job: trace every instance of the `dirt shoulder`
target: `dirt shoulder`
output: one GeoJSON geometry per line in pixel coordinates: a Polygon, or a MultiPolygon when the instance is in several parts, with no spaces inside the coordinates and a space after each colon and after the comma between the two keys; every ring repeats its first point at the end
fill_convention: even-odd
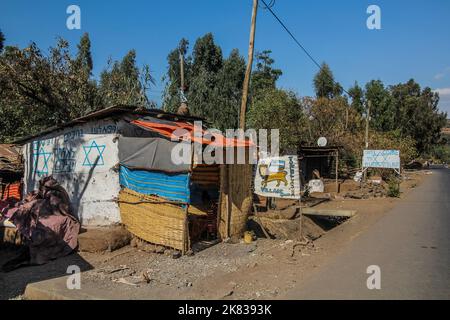
{"type": "MultiPolygon", "coordinates": [[[[239,244],[221,243],[197,253],[193,256],[186,256],[176,259],[162,254],[150,253],[128,246],[113,252],[104,254],[80,253],[54,261],[43,266],[27,267],[6,274],[0,272],[1,299],[10,299],[22,295],[27,283],[56,278],[66,275],[67,266],[74,264],[80,265],[82,271],[82,291],[89,292],[89,297],[94,298],[123,299],[274,299],[281,296],[295,285],[312,275],[316,269],[338,254],[351,241],[377,221],[394,206],[403,199],[411,188],[419,184],[427,175],[425,171],[407,173],[408,179],[401,184],[401,198],[352,199],[335,200],[320,204],[316,208],[357,210],[357,214],[337,227],[326,232],[324,236],[307,245],[301,245],[291,240],[273,240],[261,238],[251,244],[237,243],[239,244]]],[[[12,254],[5,251],[0,251],[0,264],[12,254]]]]}

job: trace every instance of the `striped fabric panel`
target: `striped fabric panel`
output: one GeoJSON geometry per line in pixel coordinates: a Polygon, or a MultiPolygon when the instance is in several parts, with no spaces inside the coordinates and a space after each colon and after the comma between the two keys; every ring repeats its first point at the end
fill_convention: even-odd
{"type": "Polygon", "coordinates": [[[186,203],[190,203],[189,176],[187,173],[181,174],[171,174],[160,172],[141,170],[132,170],[124,166],[120,166],[120,183],[122,186],[145,195],[154,195],[162,197],[168,200],[186,203]]]}
{"type": "Polygon", "coordinates": [[[21,198],[21,184],[20,182],[16,182],[16,183],[7,184],[4,188],[1,196],[1,200],[5,200],[12,199],[20,200],[21,198]]]}

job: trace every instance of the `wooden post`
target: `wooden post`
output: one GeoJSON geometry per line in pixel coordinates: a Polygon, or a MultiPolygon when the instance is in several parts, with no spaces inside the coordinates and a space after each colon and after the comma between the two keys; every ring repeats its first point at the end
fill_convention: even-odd
{"type": "Polygon", "coordinates": [[[365,138],[365,149],[368,149],[369,147],[369,120],[370,116],[371,102],[372,101],[368,100],[368,105],[366,117],[366,121],[365,138]]]}
{"type": "MultiPolygon", "coordinates": [[[[189,228],[189,203],[186,203],[186,206],[184,212],[184,223],[183,244],[183,250],[182,255],[185,255],[187,251],[191,249],[189,228]]],[[[194,143],[191,142],[190,146],[191,148],[191,162],[188,175],[189,176],[189,180],[191,179],[194,167],[195,152],[194,151],[194,143]]]]}
{"type": "MultiPolygon", "coordinates": [[[[365,149],[367,150],[369,147],[369,126],[370,116],[371,102],[369,99],[367,103],[368,104],[366,117],[366,121],[365,138],[365,149]]],[[[365,170],[364,172],[363,179],[365,183],[367,176],[367,170],[365,170]]],[[[362,187],[362,182],[361,185],[362,187]]]]}
{"type": "Polygon", "coordinates": [[[183,246],[182,255],[185,255],[186,253],[190,248],[189,230],[188,217],[188,212],[189,204],[186,204],[186,206],[184,212],[184,223],[183,242],[183,246]]]}
{"type": "Polygon", "coordinates": [[[299,229],[300,237],[300,241],[303,241],[302,223],[303,217],[302,209],[301,204],[301,197],[298,202],[299,208],[299,229]]]}
{"type": "Polygon", "coordinates": [[[336,167],[335,172],[336,176],[335,179],[336,189],[336,193],[339,193],[338,175],[339,159],[339,152],[337,149],[336,154],[335,160],[336,162],[336,167]]]}
{"type": "Polygon", "coordinates": [[[245,123],[248,95],[249,84],[252,68],[253,59],[254,51],[254,44],[256,25],[257,12],[258,4],[258,0],[253,0],[253,5],[251,25],[249,45],[248,56],[248,60],[243,86],[243,93],[242,97],[240,113],[239,122],[239,128],[245,130],[245,123]]]}
{"type": "Polygon", "coordinates": [[[233,208],[232,189],[232,185],[231,168],[232,164],[228,164],[227,166],[226,164],[227,180],[227,238],[231,238],[231,228],[232,212],[233,208]]]}
{"type": "Polygon", "coordinates": [[[180,64],[180,78],[181,83],[180,85],[180,89],[183,95],[184,95],[185,84],[184,73],[184,56],[180,48],[179,52],[180,64]]]}

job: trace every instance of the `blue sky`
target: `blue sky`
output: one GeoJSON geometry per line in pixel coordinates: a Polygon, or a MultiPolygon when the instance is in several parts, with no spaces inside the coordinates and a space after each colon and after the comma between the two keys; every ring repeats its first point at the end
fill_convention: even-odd
{"type": "MultiPolygon", "coordinates": [[[[300,41],[319,62],[326,61],[331,67],[337,80],[347,89],[357,80],[361,85],[372,79],[380,79],[386,84],[395,84],[413,78],[423,86],[428,86],[439,91],[441,95],[440,109],[450,112],[450,0],[374,0],[316,1],[276,0],[274,9],[300,41]],[[369,30],[366,26],[367,15],[366,10],[371,3],[381,7],[381,30],[369,30]]],[[[109,57],[120,59],[131,47],[137,50],[139,64],[149,64],[157,81],[156,87],[149,92],[150,98],[159,102],[163,86],[161,79],[167,68],[166,59],[167,53],[176,46],[181,37],[188,38],[193,46],[195,39],[210,31],[227,56],[233,48],[238,48],[243,56],[247,56],[249,29],[252,0],[197,0],[97,1],[71,0],[38,1],[8,0],[2,3],[0,13],[0,26],[7,39],[6,44],[24,46],[35,40],[39,47],[45,49],[54,44],[57,36],[63,37],[75,46],[83,32],[89,32],[92,43],[95,77],[104,68],[109,57]],[[70,30],[66,28],[67,8],[71,3],[81,7],[81,30],[70,30]]],[[[317,68],[294,43],[267,10],[260,8],[258,15],[255,50],[271,49],[277,65],[284,73],[278,84],[283,88],[292,89],[300,95],[313,95],[312,80],[317,68]]]]}

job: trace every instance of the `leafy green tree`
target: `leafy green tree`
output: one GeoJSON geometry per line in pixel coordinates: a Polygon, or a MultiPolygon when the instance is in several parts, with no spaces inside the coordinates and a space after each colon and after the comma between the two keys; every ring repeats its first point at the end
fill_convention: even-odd
{"type": "Polygon", "coordinates": [[[180,60],[180,54],[182,54],[184,59],[185,89],[184,87],[185,95],[188,95],[190,84],[192,64],[192,57],[188,55],[189,41],[183,38],[180,42],[177,48],[176,48],[169,53],[167,57],[168,69],[167,74],[163,77],[163,81],[165,81],[165,89],[163,95],[163,107],[165,111],[172,112],[176,112],[181,103],[180,94],[180,89],[181,85],[180,81],[181,77],[180,60]]]}
{"type": "Polygon", "coordinates": [[[296,152],[299,144],[304,138],[306,129],[306,118],[301,104],[299,100],[293,92],[272,88],[267,88],[259,92],[258,99],[254,100],[248,114],[248,128],[259,129],[280,129],[280,152],[296,152]]]}
{"type": "Polygon", "coordinates": [[[387,87],[379,80],[373,80],[366,84],[365,97],[366,101],[371,101],[372,107],[370,112],[371,116],[370,126],[378,132],[394,132],[402,138],[410,137],[415,141],[418,152],[423,153],[439,142],[441,129],[445,125],[446,119],[446,114],[439,112],[438,106],[439,96],[428,87],[421,89],[420,85],[412,79],[407,82],[387,87]]]}
{"type": "Polygon", "coordinates": [[[330,99],[324,97],[315,99],[309,98],[303,99],[303,104],[308,113],[309,125],[308,125],[312,133],[309,142],[311,143],[315,143],[319,137],[323,136],[327,138],[330,144],[339,145],[342,143],[341,139],[347,134],[355,134],[362,130],[361,116],[355,109],[349,108],[348,101],[343,97],[341,97],[330,99]]]}
{"type": "Polygon", "coordinates": [[[80,40],[79,44],[77,46],[78,50],[74,63],[73,63],[76,68],[83,70],[86,74],[87,76],[91,76],[93,67],[93,63],[91,51],[91,44],[90,39],[88,33],[84,33],[80,40]]]}
{"type": "Polygon", "coordinates": [[[80,104],[75,104],[73,107],[73,111],[70,118],[78,117],[90,112],[94,111],[100,107],[102,103],[99,96],[96,82],[91,79],[93,67],[93,61],[91,51],[91,42],[88,33],[84,33],[80,40],[79,44],[77,46],[78,51],[77,52],[75,58],[70,61],[72,78],[77,83],[72,86],[72,90],[75,90],[80,104]]]}
{"type": "Polygon", "coordinates": [[[205,118],[214,127],[220,129],[237,128],[238,115],[246,64],[244,59],[237,49],[232,50],[228,58],[224,59],[221,48],[215,44],[212,34],[208,33],[202,37],[198,38],[190,55],[187,52],[188,40],[182,39],[178,47],[171,51],[167,58],[168,64],[168,71],[164,78],[166,82],[163,100],[163,109],[175,113],[181,103],[179,94],[180,86],[180,53],[184,56],[185,82],[185,94],[189,108],[191,114],[205,118]]]}
{"type": "Polygon", "coordinates": [[[135,66],[135,53],[128,54],[121,63],[117,64],[118,70],[111,75],[105,72],[103,80],[108,79],[99,90],[97,83],[91,78],[93,66],[90,41],[88,34],[84,34],[77,46],[78,50],[75,57],[71,56],[68,42],[63,39],[59,39],[54,47],[50,48],[48,53],[43,53],[34,42],[24,49],[12,46],[6,46],[0,56],[0,141],[11,141],[18,137],[36,133],[43,129],[51,126],[58,125],[96,110],[116,104],[122,104],[149,105],[145,93],[148,83],[152,81],[148,66],[140,72],[135,66]]]}
{"type": "Polygon", "coordinates": [[[333,73],[329,67],[326,63],[322,63],[321,67],[319,71],[315,76],[313,82],[317,98],[329,98],[329,99],[337,97],[341,95],[343,91],[342,87],[339,83],[335,81],[333,73]]]}
{"type": "Polygon", "coordinates": [[[402,136],[411,136],[416,142],[417,150],[421,153],[428,151],[439,142],[441,135],[441,130],[446,124],[447,114],[439,111],[438,107],[439,97],[438,93],[433,92],[428,86],[423,89],[412,79],[406,83],[395,85],[390,88],[392,99],[392,105],[394,110],[395,124],[395,129],[399,131],[402,136]]]}
{"type": "Polygon", "coordinates": [[[256,63],[256,69],[252,72],[251,81],[251,86],[250,90],[252,96],[257,96],[259,92],[268,89],[272,89],[276,88],[276,82],[282,74],[282,71],[273,67],[274,59],[270,56],[272,52],[271,50],[265,50],[259,53],[256,53],[255,57],[256,63]]]}
{"type": "Polygon", "coordinates": [[[188,104],[191,114],[205,118],[216,126],[220,121],[218,114],[218,107],[217,103],[218,95],[217,89],[218,76],[223,65],[222,49],[215,44],[212,34],[209,33],[197,40],[194,46],[192,54],[192,70],[188,95],[188,104]]]}
{"type": "Polygon", "coordinates": [[[122,61],[108,62],[109,67],[101,73],[99,90],[104,104],[111,106],[120,104],[133,105],[143,107],[150,107],[151,103],[146,96],[146,92],[154,81],[154,80],[150,73],[150,69],[148,65],[144,65],[141,71],[137,66],[136,61],[136,54],[135,50],[131,50],[123,57],[122,61]]]}
{"type": "Polygon", "coordinates": [[[239,53],[238,49],[233,49],[228,58],[224,60],[223,65],[217,76],[217,84],[214,95],[217,99],[216,120],[214,124],[216,128],[223,130],[225,129],[238,128],[238,117],[242,95],[243,82],[245,74],[246,64],[245,60],[239,53]]]}
{"type": "Polygon", "coordinates": [[[355,110],[361,115],[365,113],[365,109],[364,102],[365,104],[364,97],[364,93],[363,89],[359,86],[357,82],[355,82],[354,86],[349,89],[348,92],[350,95],[352,100],[351,105],[351,107],[355,110]]]}
{"type": "Polygon", "coordinates": [[[3,51],[5,38],[4,35],[0,29],[0,54],[3,51]]]}
{"type": "Polygon", "coordinates": [[[221,48],[215,44],[214,39],[212,33],[208,33],[197,40],[194,46],[192,55],[193,59],[192,70],[192,76],[194,77],[199,76],[203,73],[209,73],[214,74],[218,72],[222,68],[223,62],[223,57],[221,48]]]}
{"type": "Polygon", "coordinates": [[[370,123],[371,128],[373,128],[378,131],[387,132],[395,129],[395,121],[394,117],[395,115],[389,90],[384,85],[381,80],[372,80],[366,84],[365,89],[365,100],[371,102],[370,117],[371,118],[370,123]]]}
{"type": "Polygon", "coordinates": [[[203,117],[212,123],[220,123],[219,113],[217,104],[218,100],[217,84],[220,71],[223,65],[222,49],[215,44],[213,35],[209,33],[199,38],[195,42],[191,55],[187,55],[188,41],[184,39],[181,40],[179,46],[170,52],[167,58],[169,65],[167,74],[164,78],[166,85],[163,98],[164,104],[163,108],[168,111],[175,112],[181,104],[179,92],[180,86],[180,65],[179,61],[180,51],[184,55],[185,65],[185,95],[188,101],[189,110],[192,115],[203,117]]]}
{"type": "Polygon", "coordinates": [[[16,47],[7,47],[0,60],[0,75],[5,85],[3,93],[5,100],[9,100],[11,104],[23,106],[22,109],[28,106],[35,108],[39,108],[39,114],[45,115],[43,125],[54,124],[59,124],[69,119],[73,116],[77,116],[76,110],[81,109],[85,105],[84,101],[80,101],[78,88],[80,81],[72,71],[69,50],[69,44],[64,39],[59,39],[57,46],[50,48],[49,55],[44,55],[38,47],[33,43],[28,47],[22,50],[16,47]]]}

